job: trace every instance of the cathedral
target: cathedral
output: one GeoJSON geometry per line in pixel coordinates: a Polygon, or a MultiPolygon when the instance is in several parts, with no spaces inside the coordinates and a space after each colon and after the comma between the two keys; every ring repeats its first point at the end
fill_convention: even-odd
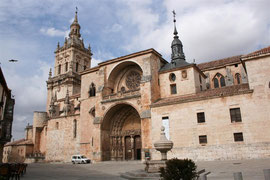
{"type": "Polygon", "coordinates": [[[82,154],[94,161],[105,161],[112,160],[116,161],[131,160],[160,159],[160,153],[156,151],[153,145],[160,137],[160,128],[164,125],[166,137],[174,143],[173,148],[168,154],[168,158],[189,158],[195,160],[224,160],[262,158],[270,158],[270,47],[265,48],[249,54],[231,57],[199,64],[187,62],[174,20],[174,32],[172,37],[170,62],[166,61],[159,52],[152,48],[105,61],[100,63],[95,67],[91,67],[92,54],[90,45],[86,48],[81,37],[81,29],[76,12],[74,20],[70,27],[70,32],[62,46],[58,43],[55,53],[55,63],[53,71],[50,71],[47,83],[47,101],[46,112],[34,112],[33,126],[26,126],[26,139],[30,148],[25,154],[38,153],[44,155],[46,161],[52,161],[71,162],[71,156],[75,154],[82,154]]]}

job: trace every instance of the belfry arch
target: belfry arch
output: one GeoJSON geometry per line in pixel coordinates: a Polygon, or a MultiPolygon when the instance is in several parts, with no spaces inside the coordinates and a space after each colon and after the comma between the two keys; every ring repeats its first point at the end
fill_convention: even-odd
{"type": "Polygon", "coordinates": [[[126,104],[118,104],[113,107],[109,110],[107,112],[104,117],[101,128],[101,141],[102,159],[103,161],[110,160],[141,160],[141,150],[142,146],[141,139],[141,121],[140,116],[136,109],[130,105],[126,104]]]}

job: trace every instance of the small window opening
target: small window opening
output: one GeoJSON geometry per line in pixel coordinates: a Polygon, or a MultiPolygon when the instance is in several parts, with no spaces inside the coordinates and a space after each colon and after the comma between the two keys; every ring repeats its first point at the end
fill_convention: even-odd
{"type": "Polygon", "coordinates": [[[244,141],[243,134],[242,132],[237,132],[239,133],[234,133],[234,140],[235,142],[239,142],[244,141]]]}
{"type": "Polygon", "coordinates": [[[73,123],[73,138],[76,138],[77,136],[77,120],[74,120],[73,123]]]}
{"type": "Polygon", "coordinates": [[[200,136],[199,137],[199,143],[202,144],[207,144],[207,136],[206,135],[202,135],[200,136]]]}
{"type": "Polygon", "coordinates": [[[240,108],[232,108],[231,110],[230,108],[230,113],[231,121],[232,123],[237,122],[242,122],[240,108]]]}
{"type": "Polygon", "coordinates": [[[89,97],[92,97],[96,95],[96,88],[94,83],[91,83],[89,90],[89,97]]]}
{"type": "Polygon", "coordinates": [[[171,94],[177,94],[176,84],[171,84],[170,86],[171,90],[171,94]]]}
{"type": "Polygon", "coordinates": [[[200,123],[205,123],[205,116],[204,112],[200,112],[198,113],[197,114],[197,122],[200,123]]]}

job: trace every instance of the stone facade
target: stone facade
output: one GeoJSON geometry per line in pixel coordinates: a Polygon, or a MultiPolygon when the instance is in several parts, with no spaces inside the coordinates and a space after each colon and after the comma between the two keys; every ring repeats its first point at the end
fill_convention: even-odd
{"type": "Polygon", "coordinates": [[[159,153],[153,148],[153,142],[158,141],[161,125],[165,126],[165,133],[174,144],[172,151],[168,152],[168,158],[191,158],[195,160],[218,160],[256,158],[268,158],[270,154],[270,129],[270,100],[269,70],[270,66],[270,48],[242,56],[237,56],[196,65],[187,63],[185,59],[182,42],[178,39],[176,27],[174,34],[174,39],[171,46],[173,62],[169,63],[154,49],[149,49],[99,63],[97,67],[90,68],[92,54],[90,47],[85,49],[80,33],[80,27],[76,13],[75,19],[71,26],[71,32],[69,37],[61,48],[59,44],[55,53],[55,66],[54,75],[50,72],[47,84],[48,94],[46,112],[36,115],[34,120],[32,134],[34,146],[34,151],[44,154],[47,161],[58,161],[69,162],[72,155],[77,154],[82,154],[94,161],[111,160],[128,160],[139,159],[144,160],[146,155],[152,159],[159,159],[159,153]]]}

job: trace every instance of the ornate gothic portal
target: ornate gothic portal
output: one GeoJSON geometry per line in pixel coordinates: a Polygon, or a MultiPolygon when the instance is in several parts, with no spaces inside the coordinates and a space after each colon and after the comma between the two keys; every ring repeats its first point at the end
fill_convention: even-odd
{"type": "Polygon", "coordinates": [[[141,159],[141,149],[142,145],[141,140],[141,121],[140,117],[138,113],[132,106],[124,104],[120,104],[115,106],[105,115],[102,126],[102,160],[137,160],[141,159]]]}

